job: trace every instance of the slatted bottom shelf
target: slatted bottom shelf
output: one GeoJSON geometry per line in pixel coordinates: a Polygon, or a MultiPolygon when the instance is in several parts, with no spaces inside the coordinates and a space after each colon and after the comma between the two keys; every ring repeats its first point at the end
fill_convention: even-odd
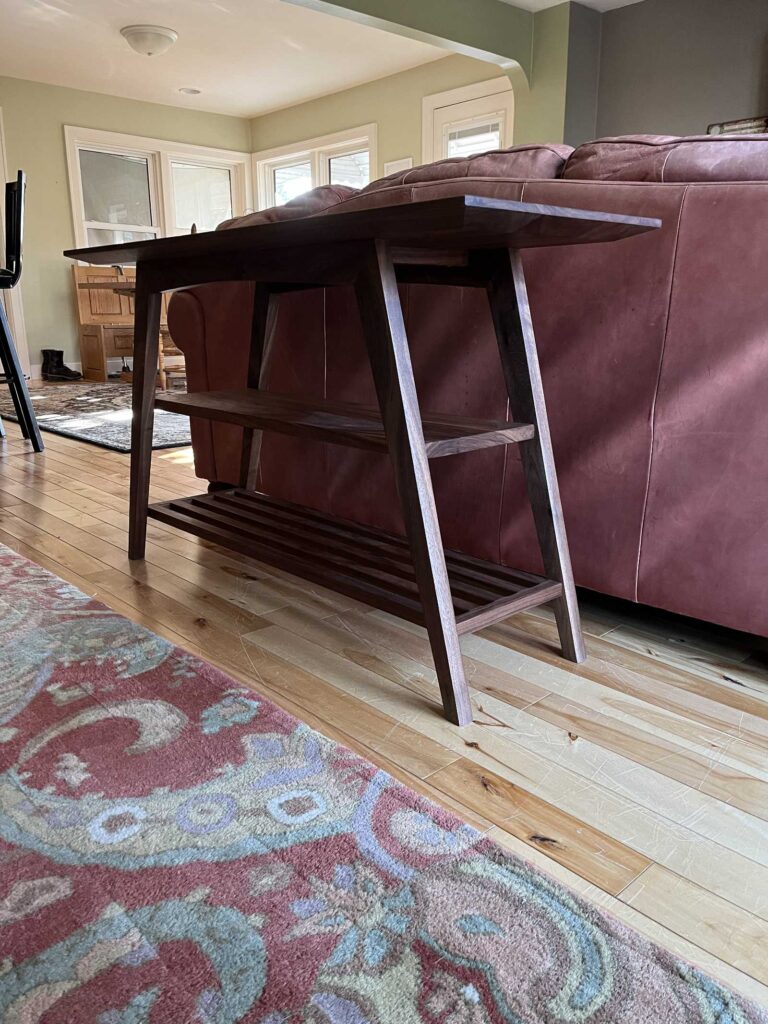
{"type": "MultiPolygon", "coordinates": [[[[149,517],[409,620],[423,625],[423,615],[409,547],[403,538],[256,492],[233,489],[150,505],[149,517]]],[[[459,634],[477,630],[525,609],[547,603],[562,596],[562,584],[531,574],[514,570],[452,551],[445,552],[459,634]]]]}

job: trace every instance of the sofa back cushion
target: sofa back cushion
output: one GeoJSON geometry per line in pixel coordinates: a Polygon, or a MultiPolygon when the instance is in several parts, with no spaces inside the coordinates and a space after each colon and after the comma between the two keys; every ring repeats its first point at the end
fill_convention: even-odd
{"type": "Polygon", "coordinates": [[[768,181],[768,135],[693,136],[689,137],[639,135],[602,139],[579,146],[568,159],[562,177],[569,179],[607,181],[671,182],[677,183],[696,182],[768,181]]]}
{"type": "Polygon", "coordinates": [[[344,185],[329,185],[316,188],[283,205],[233,218],[219,224],[217,230],[252,226],[312,216],[323,212],[357,194],[358,190],[344,185]]]}
{"type": "Polygon", "coordinates": [[[551,179],[560,177],[568,157],[573,151],[572,146],[553,144],[549,145],[522,145],[463,158],[450,158],[398,172],[375,181],[362,190],[361,194],[377,192],[391,187],[466,178],[551,179]]]}
{"type": "Polygon", "coordinates": [[[342,213],[469,194],[491,198],[519,200],[523,182],[528,181],[559,179],[568,157],[573,151],[568,145],[524,145],[459,159],[453,158],[399,172],[375,181],[343,202],[324,211],[329,214],[342,213]]]}

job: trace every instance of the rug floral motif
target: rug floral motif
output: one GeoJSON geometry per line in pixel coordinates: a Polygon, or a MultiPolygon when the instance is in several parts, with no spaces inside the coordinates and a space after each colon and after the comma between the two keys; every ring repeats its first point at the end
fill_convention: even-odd
{"type": "Polygon", "coordinates": [[[0,1020],[8,1024],[182,1024],[418,1024],[517,1024],[606,1022],[612,1024],[767,1024],[768,1016],[583,901],[524,862],[513,858],[459,820],[208,665],[118,615],[5,547],[0,549],[0,1020]]]}
{"type": "MultiPolygon", "coordinates": [[[[131,452],[132,385],[114,381],[103,383],[75,382],[50,384],[29,391],[33,406],[41,430],[73,438],[115,451],[131,452]]],[[[154,414],[153,449],[190,445],[189,417],[157,409],[154,414]]],[[[17,422],[9,392],[6,388],[0,388],[0,417],[17,422]]],[[[184,383],[175,378],[172,384],[173,390],[184,389],[184,383]]]]}

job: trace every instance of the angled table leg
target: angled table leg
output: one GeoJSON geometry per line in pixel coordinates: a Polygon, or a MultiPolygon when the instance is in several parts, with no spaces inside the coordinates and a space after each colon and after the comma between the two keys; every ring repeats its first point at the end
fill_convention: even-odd
{"type": "MultiPolygon", "coordinates": [[[[260,389],[266,377],[274,334],[277,322],[279,295],[265,285],[256,284],[254,292],[254,301],[252,317],[247,384],[247,388],[260,389]]],[[[239,485],[244,489],[257,490],[261,443],[264,432],[245,427],[243,431],[243,442],[239,485]]]]}
{"type": "Polygon", "coordinates": [[[0,362],[8,384],[18,423],[24,438],[31,440],[34,452],[41,453],[44,448],[41,434],[32,405],[24,374],[20,364],[5,311],[0,301],[0,362]]]}
{"type": "Polygon", "coordinates": [[[493,254],[490,272],[489,297],[513,419],[535,424],[536,433],[532,440],[520,443],[521,459],[547,578],[563,583],[563,596],[553,603],[563,654],[572,661],[581,662],[586,656],[553,454],[544,394],[521,256],[519,250],[502,250],[493,254]]]}
{"type": "Polygon", "coordinates": [[[133,374],[130,485],[129,532],[129,559],[143,559],[145,554],[153,430],[155,392],[158,357],[161,308],[161,293],[153,289],[139,265],[137,271],[135,305],[133,374]]]}
{"type": "Polygon", "coordinates": [[[395,475],[427,630],[431,645],[446,716],[458,726],[472,722],[472,710],[465,678],[454,611],[425,446],[421,417],[395,273],[388,247],[382,241],[370,244],[362,263],[356,286],[357,299],[363,324],[367,348],[395,475]]]}

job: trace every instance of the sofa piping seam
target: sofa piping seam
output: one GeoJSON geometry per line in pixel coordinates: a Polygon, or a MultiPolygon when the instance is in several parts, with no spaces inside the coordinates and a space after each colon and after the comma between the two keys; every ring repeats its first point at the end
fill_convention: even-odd
{"type": "Polygon", "coordinates": [[[650,426],[651,435],[646,484],[640,527],[634,590],[634,601],[639,602],[639,580],[649,502],[651,482],[653,469],[656,431],[656,411],[669,332],[674,293],[675,276],[679,252],[682,217],[690,186],[685,186],[678,216],[675,242],[670,279],[670,285],[666,319],[651,409],[650,426]]]}

